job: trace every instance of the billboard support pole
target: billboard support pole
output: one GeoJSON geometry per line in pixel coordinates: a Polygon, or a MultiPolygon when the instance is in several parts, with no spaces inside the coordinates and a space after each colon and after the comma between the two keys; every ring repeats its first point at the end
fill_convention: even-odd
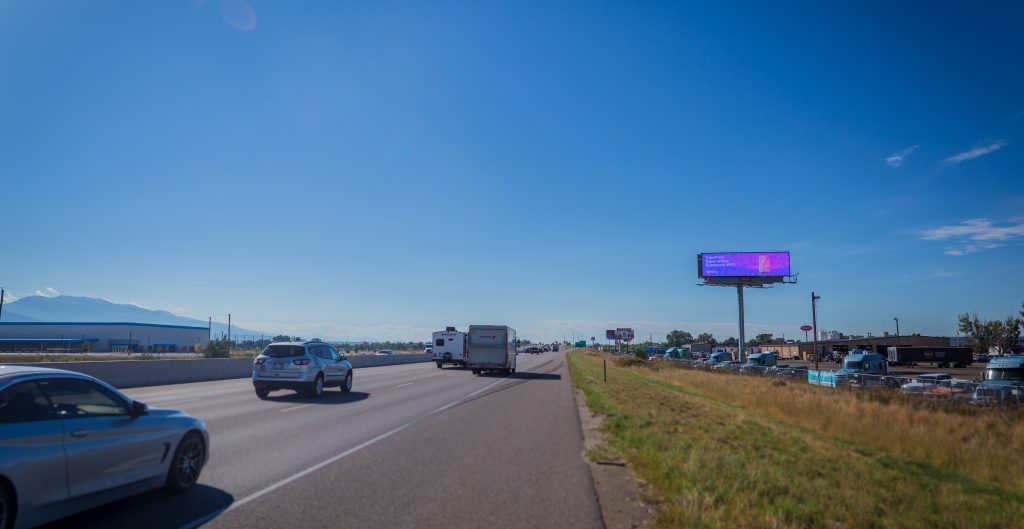
{"type": "Polygon", "coordinates": [[[820,299],[820,296],[817,296],[812,290],[811,294],[812,310],[812,324],[813,328],[812,330],[814,338],[813,340],[814,348],[813,355],[814,353],[814,362],[815,370],[819,370],[818,361],[819,363],[818,340],[818,334],[816,320],[816,300],[820,299]]]}
{"type": "Polygon", "coordinates": [[[739,324],[739,356],[738,360],[741,362],[745,362],[745,335],[744,312],[744,308],[743,285],[737,285],[738,304],[739,324]]]}

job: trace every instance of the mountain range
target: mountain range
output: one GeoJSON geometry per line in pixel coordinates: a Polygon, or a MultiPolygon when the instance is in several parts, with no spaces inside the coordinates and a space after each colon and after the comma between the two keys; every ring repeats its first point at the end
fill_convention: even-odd
{"type": "MultiPolygon", "coordinates": [[[[131,304],[118,304],[100,298],[60,295],[51,297],[34,295],[21,298],[4,304],[0,318],[1,322],[126,322],[207,327],[208,321],[177,315],[164,310],[153,310],[131,304]]],[[[232,324],[231,333],[237,339],[242,339],[243,335],[272,337],[272,333],[238,327],[232,324]]],[[[227,323],[213,321],[211,330],[214,337],[227,333],[227,323]]]]}

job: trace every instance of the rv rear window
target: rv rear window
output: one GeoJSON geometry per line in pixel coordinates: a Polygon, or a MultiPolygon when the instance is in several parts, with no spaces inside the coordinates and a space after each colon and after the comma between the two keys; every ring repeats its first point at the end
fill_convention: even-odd
{"type": "Polygon", "coordinates": [[[445,344],[445,340],[442,338],[440,338],[435,341],[435,345],[438,346],[444,346],[445,344]]]}

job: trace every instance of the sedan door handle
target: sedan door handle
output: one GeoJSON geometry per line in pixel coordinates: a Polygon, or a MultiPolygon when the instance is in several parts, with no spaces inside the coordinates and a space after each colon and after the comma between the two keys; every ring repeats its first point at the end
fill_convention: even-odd
{"type": "Polygon", "coordinates": [[[88,436],[89,432],[84,429],[77,429],[72,431],[69,435],[72,437],[79,438],[83,438],[88,436]]]}

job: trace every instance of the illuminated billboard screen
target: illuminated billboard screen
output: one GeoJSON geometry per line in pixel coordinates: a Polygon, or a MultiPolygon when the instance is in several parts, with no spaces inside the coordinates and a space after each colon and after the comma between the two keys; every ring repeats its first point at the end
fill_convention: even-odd
{"type": "Polygon", "coordinates": [[[705,278],[724,277],[775,277],[790,276],[790,252],[725,252],[723,253],[701,253],[699,261],[699,277],[705,278]]]}

